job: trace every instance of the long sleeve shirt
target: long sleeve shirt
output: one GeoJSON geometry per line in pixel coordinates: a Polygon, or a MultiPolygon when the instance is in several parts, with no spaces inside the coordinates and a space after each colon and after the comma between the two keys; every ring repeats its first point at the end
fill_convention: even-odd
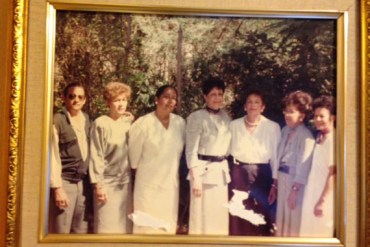
{"type": "Polygon", "coordinates": [[[231,136],[229,129],[230,118],[225,111],[221,110],[218,114],[209,113],[206,109],[201,109],[189,115],[187,119],[186,132],[186,155],[187,165],[190,170],[191,168],[194,176],[201,177],[203,183],[214,184],[224,184],[229,182],[230,178],[227,161],[219,162],[212,162],[199,159],[197,154],[212,156],[224,156],[228,155],[231,136]]]}
{"type": "Polygon", "coordinates": [[[91,130],[91,142],[90,147],[91,154],[89,166],[89,171],[91,183],[104,183],[105,178],[109,178],[109,182],[122,183],[128,183],[130,180],[130,169],[128,161],[128,133],[131,123],[131,117],[120,117],[119,119],[115,120],[107,116],[100,116],[93,124],[91,130]]]}

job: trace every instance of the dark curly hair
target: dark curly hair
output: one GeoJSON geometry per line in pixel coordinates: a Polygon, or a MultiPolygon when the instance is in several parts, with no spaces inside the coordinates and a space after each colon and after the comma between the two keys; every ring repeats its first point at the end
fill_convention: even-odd
{"type": "Polygon", "coordinates": [[[177,91],[175,87],[171,85],[164,85],[160,87],[159,87],[156,92],[155,97],[159,98],[166,90],[166,89],[170,88],[174,90],[176,94],[177,97],[177,91]]]}
{"type": "Polygon", "coordinates": [[[247,103],[247,101],[249,97],[249,96],[253,95],[258,96],[261,100],[263,105],[266,105],[264,93],[260,90],[255,88],[251,88],[253,89],[248,90],[245,97],[245,101],[243,102],[247,103]]]}
{"type": "Polygon", "coordinates": [[[202,92],[204,95],[208,95],[210,91],[214,88],[220,89],[224,92],[226,87],[224,81],[217,77],[210,77],[204,81],[202,87],[202,92]]]}
{"type": "Polygon", "coordinates": [[[313,104],[313,108],[314,110],[318,108],[325,108],[329,111],[331,115],[336,115],[336,112],[335,101],[333,97],[328,95],[323,95],[319,97],[315,99],[314,98],[313,104]]]}

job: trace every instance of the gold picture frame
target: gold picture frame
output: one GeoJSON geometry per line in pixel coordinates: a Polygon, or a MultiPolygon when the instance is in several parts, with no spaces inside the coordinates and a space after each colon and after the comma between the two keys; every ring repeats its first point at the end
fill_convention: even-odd
{"type": "MultiPolygon", "coordinates": [[[[255,16],[277,18],[290,16],[297,18],[305,17],[309,19],[323,18],[324,19],[335,19],[337,28],[336,32],[337,48],[337,65],[338,69],[337,78],[337,88],[338,108],[343,109],[344,90],[342,89],[345,84],[343,63],[344,59],[344,48],[346,16],[345,12],[285,12],[275,11],[271,12],[257,11],[249,11],[201,9],[166,8],[166,7],[126,5],[114,6],[103,6],[72,4],[61,4],[51,2],[48,6],[47,41],[47,95],[52,95],[55,56],[54,52],[56,48],[54,42],[56,36],[55,25],[56,14],[60,10],[110,12],[137,14],[148,14],[155,15],[164,14],[194,16],[194,15],[201,16],[254,17],[255,16]]],[[[163,241],[163,238],[170,242],[177,243],[188,242],[221,243],[223,244],[236,243],[242,244],[247,243],[274,243],[285,244],[293,241],[289,238],[264,238],[260,237],[250,238],[217,237],[203,236],[198,236],[196,239],[188,236],[146,236],[126,235],[122,236],[108,235],[99,235],[77,236],[73,235],[63,236],[63,241],[80,241],[87,242],[100,240],[110,242],[110,241],[155,243],[163,241]]],[[[324,244],[341,244],[344,235],[340,232],[343,227],[343,222],[338,220],[337,231],[338,238],[315,239],[299,238],[294,240],[295,242],[300,243],[314,242],[324,244]]],[[[61,237],[58,235],[45,233],[45,224],[40,224],[40,242],[53,242],[61,237]]],[[[344,119],[344,115],[343,111],[339,111],[337,117],[338,121],[338,133],[343,132],[342,125],[344,119]]],[[[343,145],[341,143],[336,151],[339,155],[338,159],[338,163],[342,164],[343,145]]],[[[43,203],[40,208],[40,215],[44,216],[47,211],[47,204],[43,203]]],[[[50,108],[50,104],[47,104],[45,117],[47,122],[52,118],[47,115],[51,113],[50,108]]],[[[338,191],[342,192],[344,187],[342,177],[338,181],[338,191]]],[[[338,200],[338,209],[337,216],[344,214],[341,208],[342,202],[338,200]]],[[[42,187],[48,188],[48,178],[44,178],[42,187]]],[[[340,174],[344,174],[343,165],[340,165],[340,174]]],[[[48,174],[47,166],[45,166],[45,171],[41,174],[48,174]]],[[[49,164],[46,158],[42,164],[49,164]]],[[[47,222],[45,218],[41,218],[41,222],[47,222]]],[[[49,193],[47,188],[44,198],[49,193]]],[[[49,136],[48,130],[45,130],[47,136],[49,136]]],[[[49,97],[46,102],[50,101],[49,97]]]]}
{"type": "MultiPolygon", "coordinates": [[[[347,235],[348,229],[344,219],[340,220],[338,238],[326,239],[272,238],[268,239],[257,237],[242,238],[224,239],[209,237],[190,237],[176,236],[164,238],[135,236],[130,237],[81,235],[72,238],[62,235],[43,238],[43,236],[35,237],[27,231],[28,215],[25,208],[30,205],[24,192],[29,190],[30,179],[34,173],[28,174],[28,170],[23,164],[29,164],[30,160],[44,162],[47,156],[47,141],[45,136],[49,136],[49,130],[45,128],[31,135],[27,125],[32,119],[32,110],[28,107],[25,95],[30,86],[26,82],[40,78],[44,81],[48,70],[36,76],[26,69],[26,62],[30,63],[30,58],[37,56],[42,58],[46,50],[37,55],[40,50],[34,51],[26,50],[26,47],[45,47],[51,45],[39,40],[37,45],[28,40],[27,30],[35,35],[35,24],[27,26],[28,14],[28,3],[24,1],[15,1],[14,16],[14,31],[13,60],[11,100],[10,135],[10,147],[8,175],[9,179],[8,186],[8,203],[6,228],[7,234],[7,246],[28,246],[27,239],[31,239],[32,243],[43,245],[42,242],[63,244],[72,243],[77,245],[89,242],[99,243],[103,246],[110,243],[126,243],[181,244],[186,244],[190,242],[194,244],[216,244],[233,245],[237,244],[260,245],[276,245],[333,246],[347,246],[347,235]],[[37,150],[37,154],[44,158],[29,157],[30,141],[34,136],[43,142],[37,150]],[[26,59],[26,51],[30,52],[26,59]],[[26,78],[26,73],[31,76],[26,78]]],[[[347,86],[345,82],[347,75],[347,38],[347,13],[344,7],[340,6],[339,10],[333,11],[326,10],[306,11],[300,11],[304,13],[329,13],[340,16],[337,23],[343,27],[339,33],[343,39],[342,55],[338,60],[338,66],[343,66],[337,78],[343,78],[342,84],[343,88],[338,90],[338,101],[343,112],[338,116],[344,125],[339,132],[342,142],[337,148],[340,157],[338,161],[342,163],[340,173],[344,174],[347,162],[345,153],[347,144],[346,132],[347,128],[345,116],[347,111],[345,104],[348,95],[344,96],[347,86]]],[[[49,111],[50,104],[48,95],[50,90],[49,86],[38,88],[39,92],[27,92],[28,99],[43,95],[39,100],[45,106],[40,110],[36,110],[37,113],[49,111]]],[[[343,215],[347,217],[348,213],[344,199],[347,198],[344,189],[348,183],[344,176],[340,180],[344,183],[338,183],[338,188],[342,191],[342,195],[337,212],[337,218],[343,215]]],[[[92,9],[99,11],[114,9],[125,4],[112,2],[94,4],[92,9]]],[[[45,209],[42,202],[33,202],[33,209],[37,208],[38,218],[42,220],[45,216],[45,209]]],[[[43,193],[45,182],[42,178],[34,183],[41,188],[36,193],[36,198],[43,193]]],[[[231,11],[236,8],[228,8],[224,6],[219,9],[211,8],[209,4],[205,9],[217,13],[221,13],[227,9],[231,11]]],[[[74,5],[73,10],[81,7],[84,11],[87,6],[91,5],[91,1],[81,1],[81,3],[74,5]]],[[[363,174],[361,195],[364,196],[364,190],[369,187],[367,183],[368,179],[363,174]]],[[[175,4],[168,1],[167,6],[159,5],[158,9],[167,9],[173,12],[175,4]]],[[[47,16],[44,1],[39,1],[37,6],[41,12],[47,16]]],[[[296,9],[276,11],[274,12],[283,14],[298,12],[296,9]]],[[[196,11],[201,10],[202,6],[191,8],[185,6],[180,9],[196,11]]],[[[71,2],[67,4],[59,1],[54,1],[57,6],[70,6],[71,2]]],[[[361,233],[368,231],[368,224],[363,223],[361,233]]],[[[147,7],[154,8],[147,3],[142,3],[139,7],[143,9],[147,7]]],[[[362,140],[362,152],[366,147],[368,141],[362,140]]],[[[40,114],[43,125],[49,122],[40,114]]],[[[367,159],[363,158],[363,170],[367,165],[367,159]]],[[[367,126],[366,119],[361,119],[362,126],[367,126]]],[[[362,216],[368,216],[367,210],[362,210],[362,216]]],[[[362,201],[361,205],[366,208],[370,206],[362,201]]],[[[35,215],[32,219],[33,224],[39,224],[40,221],[35,222],[35,215]]],[[[39,22],[44,24],[49,22],[40,19],[39,22]]],[[[39,167],[36,172],[45,171],[39,167]]],[[[44,66],[48,61],[41,62],[44,66]]],[[[361,102],[365,103],[364,95],[361,102]]],[[[253,10],[258,13],[258,7],[253,10]]],[[[361,40],[365,43],[364,36],[361,40]]],[[[32,10],[34,5],[30,4],[32,10]]],[[[47,32],[41,34],[46,36],[47,32]]]]}
{"type": "MultiPolygon", "coordinates": [[[[5,78],[3,78],[7,85],[1,96],[10,101],[9,105],[2,109],[7,109],[9,113],[2,112],[5,116],[9,116],[8,127],[1,130],[3,135],[7,134],[10,136],[4,140],[9,142],[1,148],[1,155],[8,155],[7,159],[3,159],[4,164],[1,164],[8,169],[1,170],[8,176],[0,184],[0,186],[7,188],[4,199],[6,210],[4,220],[1,226],[5,228],[4,235],[4,246],[15,246],[19,245],[20,208],[21,204],[21,190],[20,186],[22,179],[21,165],[23,160],[25,109],[26,54],[27,36],[27,20],[26,16],[28,12],[28,3],[25,1],[16,1],[11,4],[7,4],[1,3],[8,9],[12,9],[11,13],[12,23],[8,19],[4,18],[5,23],[11,23],[12,25],[10,38],[5,40],[12,40],[10,56],[4,60],[2,66],[11,67],[10,77],[5,72],[5,78]]],[[[4,38],[8,38],[6,34],[4,38]]],[[[9,46],[4,47],[9,48],[9,46]]]]}
{"type": "Polygon", "coordinates": [[[360,213],[362,217],[360,223],[361,235],[360,242],[361,246],[370,246],[370,201],[369,197],[370,189],[370,133],[370,95],[369,91],[370,87],[370,21],[369,17],[370,15],[370,2],[362,0],[361,3],[361,76],[361,128],[361,180],[361,191],[360,195],[361,205],[361,209],[360,213]]]}

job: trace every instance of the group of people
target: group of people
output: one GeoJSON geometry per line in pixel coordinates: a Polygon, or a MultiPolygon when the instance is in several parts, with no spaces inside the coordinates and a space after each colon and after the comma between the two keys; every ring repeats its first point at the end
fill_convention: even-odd
{"type": "Polygon", "coordinates": [[[135,120],[127,108],[131,95],[131,88],[124,83],[112,82],[107,84],[103,95],[109,109],[108,114],[97,118],[92,124],[82,108],[86,102],[86,92],[82,85],[75,83],[68,84],[63,93],[64,109],[54,114],[52,142],[50,157],[50,202],[49,233],[89,233],[176,234],[179,200],[179,172],[180,160],[184,152],[189,172],[187,178],[190,184],[189,234],[216,235],[332,237],[334,233],[334,189],[335,171],[334,138],[335,106],[331,97],[323,96],[313,100],[307,92],[299,91],[289,93],[284,100],[284,114],[286,125],[281,131],[279,125],[262,115],[266,106],[262,93],[257,90],[247,93],[244,106],[245,116],[234,120],[223,110],[225,85],[221,79],[212,77],[203,82],[202,89],[205,107],[190,114],[186,120],[173,113],[177,103],[177,90],[170,85],[160,86],[155,96],[155,110],[135,120]],[[318,132],[316,139],[305,123],[313,112],[313,123],[318,132]],[[236,201],[236,195],[243,196],[236,201]]]}

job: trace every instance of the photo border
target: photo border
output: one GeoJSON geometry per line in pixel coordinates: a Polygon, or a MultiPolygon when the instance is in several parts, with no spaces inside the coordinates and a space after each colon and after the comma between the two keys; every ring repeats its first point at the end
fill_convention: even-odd
{"type": "MultiPolygon", "coordinates": [[[[338,85],[343,85],[337,89],[338,109],[338,116],[342,124],[336,131],[341,139],[337,149],[339,158],[341,179],[339,179],[338,186],[341,196],[339,204],[339,210],[336,210],[336,219],[340,219],[338,239],[334,238],[322,239],[292,238],[260,237],[236,237],[232,240],[224,240],[219,238],[204,236],[198,237],[194,236],[182,238],[182,236],[164,237],[158,242],[158,237],[137,236],[132,238],[112,236],[99,236],[95,238],[90,235],[83,235],[70,238],[63,235],[48,236],[44,238],[39,237],[40,242],[61,243],[76,242],[75,238],[80,242],[123,242],[122,239],[126,240],[131,243],[152,243],[152,240],[156,243],[222,243],[265,244],[279,245],[284,244],[304,244],[304,246],[342,246],[345,241],[345,212],[344,208],[345,168],[345,147],[346,143],[344,138],[345,128],[344,91],[347,67],[345,67],[347,38],[346,26],[347,22],[346,12],[335,11],[331,12],[309,11],[276,11],[269,12],[274,13],[278,16],[301,14],[324,16],[325,14],[338,15],[338,26],[343,26],[340,33],[343,49],[338,49],[342,56],[338,56],[338,85]]],[[[16,0],[14,9],[13,52],[11,91],[10,143],[8,176],[9,180],[8,184],[6,236],[8,246],[16,246],[18,238],[18,229],[21,225],[20,220],[21,189],[23,164],[25,103],[26,69],[27,10],[27,0],[16,0]]],[[[131,14],[141,9],[153,13],[162,9],[167,9],[172,13],[177,9],[162,7],[135,6],[109,5],[99,4],[95,5],[67,4],[54,3],[58,8],[65,9],[72,5],[72,10],[87,10],[88,5],[94,11],[116,11],[121,8],[131,9],[131,14]]],[[[230,10],[225,11],[218,9],[186,9],[182,8],[181,11],[194,11],[193,15],[201,14],[206,10],[210,14],[216,14],[221,15],[226,12],[234,12],[230,10]]],[[[366,213],[361,210],[362,215],[361,222],[367,221],[366,226],[361,228],[361,233],[369,231],[369,220],[365,217],[369,215],[369,202],[366,202],[366,213]]],[[[45,99],[47,111],[50,115],[50,86],[47,82],[45,99]]],[[[362,135],[362,155],[369,144],[368,135],[362,135]]],[[[44,161],[47,161],[48,134],[48,130],[43,138],[45,139],[44,148],[44,161]]],[[[268,12],[261,11],[247,11],[235,10],[235,13],[243,15],[247,12],[257,15],[268,12]]],[[[369,174],[362,176],[362,184],[366,184],[366,191],[369,191],[369,174]]],[[[370,126],[366,118],[361,121],[363,129],[369,130],[370,126]]],[[[369,162],[367,156],[361,167],[367,168],[369,162]]],[[[45,209],[40,208],[40,218],[45,217],[45,209]]],[[[362,76],[363,80],[370,81],[367,74],[362,76]]],[[[364,108],[370,111],[367,101],[364,108]]],[[[366,198],[366,194],[361,191],[362,198],[366,198]]],[[[368,94],[363,92],[362,102],[364,98],[368,94]]],[[[43,183],[40,190],[46,190],[43,183]]],[[[365,56],[370,54],[366,52],[361,54],[365,56]]],[[[51,119],[49,114],[45,119],[51,119]]],[[[45,201],[40,204],[45,206],[45,201]]],[[[47,20],[48,26],[51,20],[47,20]]],[[[42,172],[45,172],[45,164],[42,172]]],[[[364,37],[361,43],[364,44],[364,37]]],[[[47,18],[51,17],[47,13],[47,18]]],[[[44,230],[40,228],[40,233],[44,230]]]]}
{"type": "Polygon", "coordinates": [[[337,116],[337,137],[344,136],[344,113],[345,61],[345,47],[347,15],[346,12],[332,11],[318,11],[314,12],[310,11],[276,11],[203,9],[181,8],[158,6],[122,5],[107,5],[58,3],[47,2],[47,57],[46,94],[45,117],[46,121],[45,126],[49,126],[44,139],[44,149],[43,176],[41,188],[43,197],[40,209],[40,222],[39,239],[41,243],[78,242],[109,242],[140,243],[187,243],[230,244],[267,244],[271,245],[292,244],[302,244],[316,246],[343,246],[344,240],[344,218],[339,216],[344,214],[344,189],[345,185],[344,176],[344,140],[339,138],[340,140],[336,148],[337,160],[340,165],[338,170],[341,176],[337,181],[337,186],[340,196],[336,203],[336,226],[338,238],[299,238],[275,237],[215,236],[195,236],[181,235],[167,236],[139,235],[92,234],[80,235],[70,234],[66,235],[54,234],[47,234],[46,224],[48,203],[44,201],[48,197],[49,189],[49,184],[46,174],[48,174],[48,156],[47,152],[50,141],[50,132],[52,108],[54,55],[55,47],[55,24],[56,12],[60,10],[83,11],[112,12],[138,14],[179,15],[189,16],[224,17],[258,17],[281,18],[290,18],[333,19],[337,21],[337,107],[339,110],[337,116]]]}

